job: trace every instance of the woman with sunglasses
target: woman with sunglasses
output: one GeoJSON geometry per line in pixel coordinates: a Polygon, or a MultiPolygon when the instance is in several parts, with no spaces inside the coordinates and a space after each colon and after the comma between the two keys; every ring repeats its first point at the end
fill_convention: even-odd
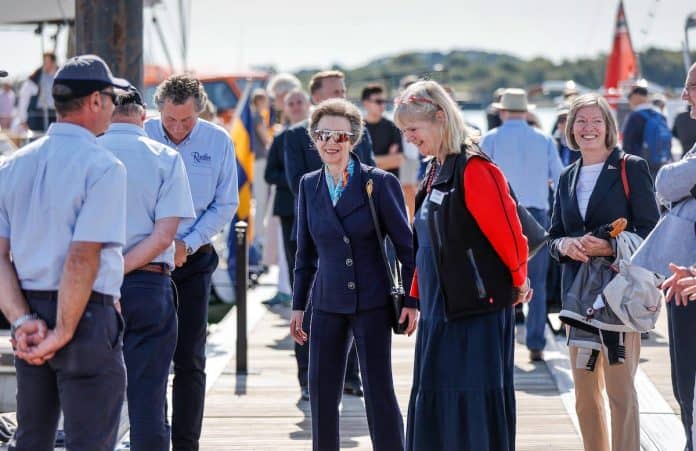
{"type": "MultiPolygon", "coordinates": [[[[372,196],[382,233],[391,239],[401,265],[401,274],[408,294],[414,268],[411,231],[408,224],[405,205],[399,182],[392,174],[363,164],[351,151],[363,133],[363,121],[357,108],[345,100],[331,99],[320,103],[311,115],[308,128],[324,167],[302,177],[298,196],[297,243],[292,316],[290,326],[290,334],[298,344],[309,346],[309,386],[314,450],[329,451],[339,449],[339,408],[348,353],[355,338],[364,388],[366,409],[373,450],[404,450],[403,422],[394,391],[391,367],[391,327],[394,319],[390,302],[391,283],[380,252],[380,244],[374,227],[366,192],[368,181],[372,181],[372,196]],[[302,330],[303,311],[310,300],[312,305],[312,318],[309,337],[302,330]]],[[[408,322],[406,333],[410,335],[415,330],[417,318],[416,300],[407,296],[399,322],[408,322]]]]}
{"type": "Polygon", "coordinates": [[[416,343],[413,383],[408,412],[406,449],[416,451],[443,450],[510,451],[515,449],[515,397],[513,381],[514,361],[514,304],[528,302],[532,294],[527,277],[527,245],[508,184],[501,171],[473,142],[456,104],[440,85],[432,81],[413,83],[398,99],[394,118],[409,142],[417,145],[421,154],[433,157],[417,194],[414,225],[417,276],[412,286],[412,294],[418,296],[421,315],[416,343]]]}

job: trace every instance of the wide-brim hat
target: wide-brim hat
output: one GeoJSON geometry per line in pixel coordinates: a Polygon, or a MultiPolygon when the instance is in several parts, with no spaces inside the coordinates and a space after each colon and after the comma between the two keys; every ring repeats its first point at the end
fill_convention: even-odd
{"type": "Polygon", "coordinates": [[[513,88],[509,88],[504,91],[500,102],[493,103],[493,107],[499,110],[518,112],[526,112],[535,109],[536,105],[528,103],[526,91],[522,89],[513,88]]]}

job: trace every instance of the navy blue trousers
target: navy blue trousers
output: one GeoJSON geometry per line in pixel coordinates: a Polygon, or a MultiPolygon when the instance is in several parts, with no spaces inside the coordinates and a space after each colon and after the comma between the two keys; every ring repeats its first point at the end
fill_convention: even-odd
{"type": "MultiPolygon", "coordinates": [[[[9,449],[15,451],[53,451],[55,436],[61,410],[64,415],[64,424],[66,448],[72,451],[114,451],[126,383],[126,377],[122,351],[123,319],[112,305],[89,302],[71,341],[43,365],[33,366],[20,359],[15,359],[17,382],[17,416],[18,428],[9,449]]],[[[57,304],[52,300],[39,300],[29,297],[27,301],[32,311],[45,321],[49,328],[55,328],[57,304]]]]}
{"type": "Polygon", "coordinates": [[[177,332],[177,322],[172,283],[170,277],[163,274],[143,271],[134,271],[125,276],[121,289],[122,312],[126,323],[123,352],[127,371],[127,393],[130,428],[130,446],[133,451],[169,451],[170,429],[165,415],[167,383],[170,365],[175,351],[177,332]]]}
{"type": "Polygon", "coordinates": [[[672,382],[674,395],[680,406],[681,418],[687,439],[686,449],[690,451],[695,449],[692,440],[692,434],[694,395],[694,383],[696,376],[696,335],[693,328],[696,324],[696,302],[689,302],[687,306],[677,306],[672,300],[667,306],[669,333],[669,345],[672,382]]]}
{"type": "Polygon", "coordinates": [[[172,443],[174,451],[198,451],[204,408],[206,379],[205,370],[205,351],[209,300],[211,287],[212,275],[218,264],[218,257],[213,249],[207,252],[200,251],[188,257],[187,262],[173,272],[172,277],[178,293],[178,336],[174,359],[174,365],[172,427],[172,443]]]}
{"type": "Polygon", "coordinates": [[[354,338],[356,344],[364,387],[366,410],[373,451],[402,451],[404,447],[404,436],[403,421],[394,391],[391,363],[391,312],[388,307],[348,315],[314,311],[310,329],[309,354],[309,385],[312,425],[313,451],[326,451],[339,450],[339,410],[348,355],[354,338]]]}

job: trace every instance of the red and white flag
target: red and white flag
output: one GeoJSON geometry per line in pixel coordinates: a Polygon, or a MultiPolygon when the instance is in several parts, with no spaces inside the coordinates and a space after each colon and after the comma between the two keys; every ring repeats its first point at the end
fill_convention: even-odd
{"type": "Polygon", "coordinates": [[[604,82],[604,89],[607,98],[611,101],[620,97],[620,88],[623,82],[636,78],[639,74],[638,63],[631,41],[629,30],[624,11],[623,1],[621,0],[618,7],[612,50],[608,57],[604,82]]]}

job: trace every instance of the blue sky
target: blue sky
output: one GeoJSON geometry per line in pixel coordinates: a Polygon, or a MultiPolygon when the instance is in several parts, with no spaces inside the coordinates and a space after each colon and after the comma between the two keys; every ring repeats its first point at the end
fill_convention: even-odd
{"type": "MultiPolygon", "coordinates": [[[[189,66],[201,72],[242,70],[251,66],[271,64],[282,70],[292,70],[304,67],[325,67],[335,63],[350,67],[357,66],[377,57],[413,50],[429,50],[476,49],[505,52],[525,57],[544,56],[555,60],[597,55],[610,49],[617,1],[609,0],[484,0],[356,0],[337,2],[322,0],[269,0],[263,1],[193,0],[190,20],[189,66]]],[[[688,13],[696,11],[694,0],[625,0],[626,12],[635,47],[639,50],[649,45],[677,49],[681,47],[684,20],[688,13]]],[[[27,73],[40,62],[41,41],[30,31],[4,31],[0,26],[0,42],[4,46],[0,66],[16,74],[27,73]]],[[[169,41],[176,65],[180,64],[177,43],[180,38],[175,0],[164,0],[156,10],[169,41]]],[[[145,52],[150,60],[163,64],[165,60],[152,26],[148,25],[145,32],[146,44],[145,52]]],[[[691,37],[696,45],[696,31],[691,37]]]]}

